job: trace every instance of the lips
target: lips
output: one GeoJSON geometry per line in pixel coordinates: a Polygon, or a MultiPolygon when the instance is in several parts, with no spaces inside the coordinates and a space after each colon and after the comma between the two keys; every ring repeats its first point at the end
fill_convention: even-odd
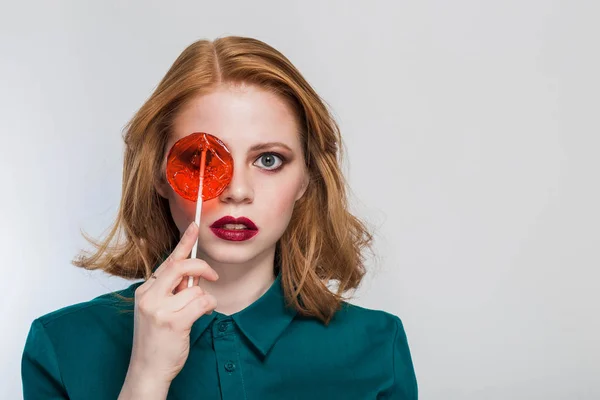
{"type": "Polygon", "coordinates": [[[247,230],[251,230],[256,231],[258,229],[254,223],[249,219],[245,217],[241,217],[237,218],[230,216],[226,216],[221,218],[213,223],[210,227],[212,228],[225,229],[224,226],[230,224],[241,224],[246,226],[247,230]]]}
{"type": "Polygon", "coordinates": [[[258,229],[254,223],[249,219],[244,217],[236,218],[230,216],[226,216],[214,222],[210,227],[211,231],[218,237],[224,240],[236,242],[242,242],[250,239],[258,234],[258,229]],[[230,224],[243,225],[247,228],[245,229],[230,229],[224,228],[230,224]]]}

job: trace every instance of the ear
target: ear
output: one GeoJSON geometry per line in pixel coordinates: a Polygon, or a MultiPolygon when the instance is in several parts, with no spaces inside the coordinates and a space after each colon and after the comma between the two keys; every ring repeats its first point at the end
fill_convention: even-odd
{"type": "Polygon", "coordinates": [[[154,182],[154,185],[155,189],[162,198],[168,199],[168,192],[169,194],[168,187],[168,183],[162,178],[154,182]]]}
{"type": "Polygon", "coordinates": [[[295,201],[297,201],[301,198],[302,198],[306,191],[308,187],[309,181],[309,177],[308,172],[305,172],[303,178],[301,187],[296,197],[295,201]]]}

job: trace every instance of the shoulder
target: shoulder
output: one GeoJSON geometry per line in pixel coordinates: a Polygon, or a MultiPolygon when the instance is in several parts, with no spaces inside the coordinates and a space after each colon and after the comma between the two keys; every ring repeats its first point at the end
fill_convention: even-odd
{"type": "Polygon", "coordinates": [[[380,360],[383,365],[388,365],[392,369],[400,364],[412,366],[412,359],[410,353],[408,340],[401,317],[382,310],[371,309],[344,302],[332,321],[331,325],[339,338],[345,338],[347,345],[359,348],[367,347],[372,355],[380,360]]]}
{"type": "Polygon", "coordinates": [[[386,370],[390,371],[389,379],[381,398],[391,398],[416,399],[418,391],[416,378],[410,349],[403,323],[400,317],[386,311],[370,309],[344,302],[332,323],[337,323],[347,335],[352,337],[355,343],[368,346],[369,354],[379,367],[386,366],[386,370]]]}
{"type": "Polygon", "coordinates": [[[340,347],[350,352],[362,352],[366,349],[379,355],[383,358],[387,358],[398,336],[404,334],[402,323],[399,317],[386,311],[366,308],[346,302],[342,302],[340,307],[327,325],[313,318],[296,318],[296,323],[305,329],[301,330],[303,337],[313,336],[318,342],[328,346],[340,347]]]}
{"type": "Polygon", "coordinates": [[[49,312],[36,318],[31,325],[29,338],[44,337],[47,344],[51,344],[59,349],[76,348],[76,344],[81,342],[85,337],[85,341],[103,341],[115,331],[127,332],[132,325],[133,311],[133,301],[135,290],[142,282],[137,282],[122,290],[107,293],[87,301],[74,304],[49,312]],[[132,299],[128,303],[124,298],[132,299]]]}
{"type": "Polygon", "coordinates": [[[342,302],[341,307],[335,315],[332,321],[333,322],[353,327],[355,329],[362,329],[370,331],[394,332],[402,327],[402,322],[399,316],[393,314],[382,310],[366,308],[346,302],[342,302]]]}
{"type": "Polygon", "coordinates": [[[41,316],[33,320],[24,346],[21,363],[21,371],[25,398],[67,398],[68,389],[77,393],[89,389],[88,385],[93,385],[95,381],[85,378],[121,372],[128,364],[128,356],[130,351],[133,326],[133,301],[127,303],[123,298],[133,299],[140,282],[134,284],[123,290],[107,293],[90,300],[58,309],[41,316]],[[110,363],[111,369],[106,368],[110,363]]]}
{"type": "Polygon", "coordinates": [[[134,299],[135,290],[142,282],[137,282],[123,290],[107,293],[87,301],[67,306],[45,314],[33,320],[25,345],[25,353],[32,358],[43,355],[52,354],[56,357],[69,360],[88,359],[106,350],[108,346],[120,345],[127,346],[133,329],[133,301],[127,302],[123,298],[134,299]]]}
{"type": "Polygon", "coordinates": [[[38,317],[37,320],[44,325],[59,323],[65,319],[76,318],[90,312],[97,310],[103,310],[107,308],[112,308],[126,305],[127,303],[122,300],[121,297],[131,298],[135,295],[135,291],[143,282],[137,282],[122,290],[106,293],[84,302],[77,303],[60,308],[38,317]]]}

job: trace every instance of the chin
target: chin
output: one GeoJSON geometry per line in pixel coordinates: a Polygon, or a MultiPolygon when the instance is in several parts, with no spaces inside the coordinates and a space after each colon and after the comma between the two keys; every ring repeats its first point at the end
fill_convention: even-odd
{"type": "Polygon", "coordinates": [[[241,264],[246,263],[251,260],[260,255],[261,251],[255,247],[251,248],[243,245],[239,246],[239,245],[226,244],[224,245],[214,245],[210,247],[210,251],[203,251],[207,258],[216,262],[226,264],[241,264]]]}
{"type": "Polygon", "coordinates": [[[211,260],[216,263],[231,264],[245,264],[257,258],[262,258],[267,256],[271,251],[274,255],[277,242],[281,236],[278,231],[263,230],[257,235],[246,241],[229,241],[218,238],[213,232],[208,229],[201,232],[199,242],[199,253],[207,257],[207,263],[211,260]]]}

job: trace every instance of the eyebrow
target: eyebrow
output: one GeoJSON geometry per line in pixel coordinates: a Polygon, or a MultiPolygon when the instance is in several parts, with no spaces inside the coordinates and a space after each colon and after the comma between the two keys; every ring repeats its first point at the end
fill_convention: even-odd
{"type": "Polygon", "coordinates": [[[275,147],[282,147],[286,149],[292,153],[292,149],[287,145],[281,142],[267,142],[265,143],[260,143],[255,145],[250,148],[250,151],[259,151],[269,149],[275,147]]]}

